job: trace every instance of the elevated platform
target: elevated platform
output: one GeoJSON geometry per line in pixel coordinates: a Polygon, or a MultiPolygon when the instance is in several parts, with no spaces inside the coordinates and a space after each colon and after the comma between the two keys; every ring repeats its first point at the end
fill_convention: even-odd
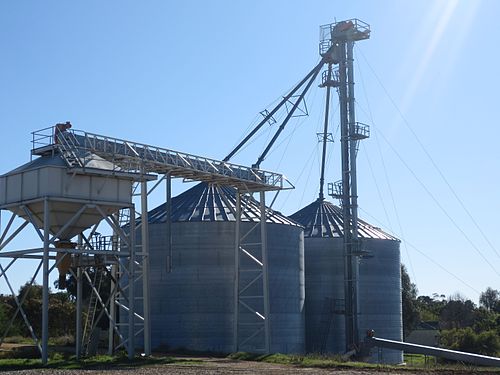
{"type": "Polygon", "coordinates": [[[95,158],[95,155],[111,163],[114,171],[122,173],[159,174],[169,174],[173,177],[178,177],[190,180],[202,181],[231,186],[249,191],[273,191],[295,188],[292,184],[281,174],[253,168],[168,149],[72,129],[58,130],[58,125],[32,132],[32,155],[42,156],[56,152],[60,152],[64,157],[69,167],[77,171],[84,169],[89,163],[89,158],[95,158]]]}
{"type": "Polygon", "coordinates": [[[371,30],[368,24],[358,19],[347,20],[323,25],[320,26],[320,46],[319,44],[320,55],[323,56],[330,52],[332,46],[333,46],[337,43],[360,41],[360,40],[369,39],[371,30]]]}

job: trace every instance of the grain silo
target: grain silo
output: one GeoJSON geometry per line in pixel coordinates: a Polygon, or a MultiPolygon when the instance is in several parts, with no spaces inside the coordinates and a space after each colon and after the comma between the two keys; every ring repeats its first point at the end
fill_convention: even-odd
{"type": "MultiPolygon", "coordinates": [[[[343,240],[344,230],[342,209],[325,200],[319,199],[290,216],[304,226],[306,302],[306,348],[307,352],[336,353],[345,353],[345,336],[344,257],[344,244],[343,240]]],[[[379,337],[402,341],[401,290],[399,240],[366,222],[359,220],[359,237],[363,243],[365,251],[359,263],[358,294],[358,317],[359,331],[361,335],[369,329],[374,329],[379,337]]],[[[402,363],[402,351],[384,350],[372,353],[371,360],[387,363],[402,363]]]]}
{"type": "MultiPolygon", "coordinates": [[[[153,348],[187,349],[201,351],[230,352],[234,350],[235,284],[235,225],[236,191],[231,188],[213,184],[200,183],[171,200],[172,254],[172,271],[167,273],[166,203],[149,212],[150,251],[151,269],[150,280],[152,343],[153,348]]],[[[267,210],[267,242],[270,310],[270,352],[302,353],[305,347],[304,330],[304,303],[303,230],[299,225],[277,212],[267,210]]],[[[242,228],[250,228],[260,221],[260,210],[258,201],[249,201],[242,209],[242,228]]],[[[245,344],[245,351],[258,351],[257,344],[250,339],[245,344]]],[[[254,233],[250,233],[247,242],[257,242],[254,233]]]]}

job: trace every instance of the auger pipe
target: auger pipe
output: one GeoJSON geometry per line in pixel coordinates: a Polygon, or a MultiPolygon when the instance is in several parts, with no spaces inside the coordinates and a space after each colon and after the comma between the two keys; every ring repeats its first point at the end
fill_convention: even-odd
{"type": "Polygon", "coordinates": [[[367,347],[378,347],[390,349],[401,350],[410,353],[429,355],[478,365],[494,367],[500,367],[500,358],[452,350],[403,342],[367,336],[364,342],[367,347]]]}
{"type": "Polygon", "coordinates": [[[323,58],[318,65],[313,68],[286,96],[275,106],[273,110],[269,112],[259,124],[222,160],[225,162],[227,162],[232,158],[255,134],[280,108],[288,101],[303,84],[325,64],[326,60],[327,59],[323,58]]]}

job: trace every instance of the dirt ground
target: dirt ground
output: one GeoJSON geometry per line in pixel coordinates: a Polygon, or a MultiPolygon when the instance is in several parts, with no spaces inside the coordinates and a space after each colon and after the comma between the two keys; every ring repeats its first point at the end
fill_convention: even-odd
{"type": "MultiPolygon", "coordinates": [[[[413,371],[406,369],[399,371],[393,371],[370,369],[361,370],[345,369],[331,369],[309,368],[289,366],[256,362],[231,360],[226,358],[193,358],[193,363],[163,365],[138,368],[118,368],[106,369],[106,368],[83,370],[40,369],[11,371],[6,371],[1,374],[24,375],[49,374],[65,375],[86,374],[90,375],[97,374],[122,375],[156,375],[164,374],[168,375],[172,374],[189,375],[228,374],[247,375],[252,374],[275,375],[296,374],[319,375],[333,374],[340,375],[354,374],[355,375],[361,375],[390,373],[391,375],[436,374],[475,374],[472,369],[461,371],[443,371],[435,372],[422,370],[418,371],[413,371]]],[[[479,374],[486,374],[484,371],[479,374]]]]}

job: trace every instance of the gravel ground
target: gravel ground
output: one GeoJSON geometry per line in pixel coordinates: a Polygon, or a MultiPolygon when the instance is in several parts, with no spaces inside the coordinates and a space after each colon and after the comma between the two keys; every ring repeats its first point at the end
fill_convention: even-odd
{"type": "MultiPolygon", "coordinates": [[[[73,375],[78,374],[91,375],[95,374],[124,375],[130,374],[139,375],[175,374],[186,375],[229,374],[247,375],[251,374],[276,375],[295,374],[318,375],[334,374],[339,375],[343,375],[352,374],[356,375],[381,374],[386,372],[373,369],[368,370],[326,369],[296,367],[258,362],[238,361],[222,358],[193,358],[198,363],[192,363],[164,365],[136,368],[108,368],[83,370],[40,369],[13,371],[6,371],[1,374],[30,375],[46,374],[63,375],[73,375]]],[[[441,371],[437,372],[427,371],[414,371],[404,370],[402,371],[391,371],[390,375],[437,374],[441,375],[448,374],[473,374],[474,372],[470,370],[457,372],[455,371],[441,371]]],[[[485,374],[484,371],[479,374],[485,374]]]]}

